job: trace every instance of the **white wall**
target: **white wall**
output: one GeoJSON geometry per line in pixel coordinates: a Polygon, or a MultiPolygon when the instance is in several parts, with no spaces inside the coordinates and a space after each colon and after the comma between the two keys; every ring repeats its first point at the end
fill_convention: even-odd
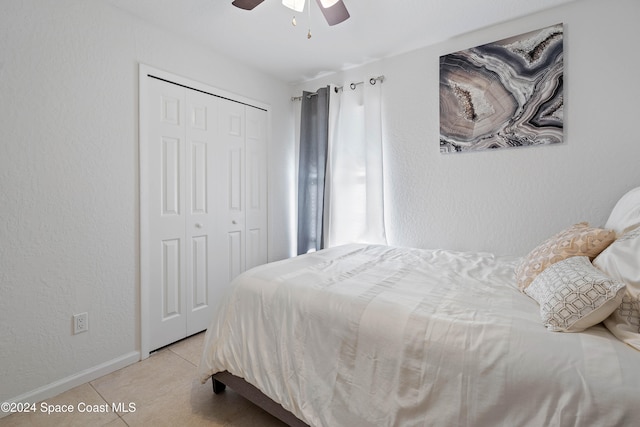
{"type": "Polygon", "coordinates": [[[640,185],[640,137],[638,131],[640,80],[637,76],[640,60],[637,54],[640,29],[636,22],[640,14],[640,3],[636,0],[617,0],[611,1],[581,0],[561,7],[458,37],[435,46],[427,47],[301,85],[296,90],[311,90],[328,83],[342,84],[384,74],[383,95],[385,154],[386,218],[389,243],[393,245],[490,251],[500,254],[524,254],[543,239],[571,224],[584,220],[602,226],[616,200],[629,189],[640,185]],[[564,22],[564,71],[565,83],[564,130],[565,142],[561,145],[445,155],[439,154],[439,56],[551,25],[564,22]]]}
{"type": "Polygon", "coordinates": [[[271,105],[273,123],[270,144],[270,260],[289,256],[288,176],[285,165],[293,164],[293,134],[288,85],[215,54],[208,49],[146,24],[102,2],[81,0],[3,0],[0,25],[0,401],[31,395],[41,398],[87,377],[136,360],[139,347],[139,302],[138,103],[138,64],[143,63],[271,105]],[[72,313],[89,311],[89,332],[72,336],[72,313]]]}

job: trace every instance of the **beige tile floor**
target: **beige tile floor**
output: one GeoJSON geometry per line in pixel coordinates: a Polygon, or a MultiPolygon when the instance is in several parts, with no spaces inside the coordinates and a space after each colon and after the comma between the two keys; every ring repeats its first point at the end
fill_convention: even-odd
{"type": "MultiPolygon", "coordinates": [[[[130,403],[135,405],[135,411],[126,412],[80,413],[65,414],[55,413],[48,415],[42,412],[15,414],[0,419],[0,426],[107,426],[111,427],[128,426],[170,426],[281,427],[285,425],[227,388],[223,394],[214,395],[210,381],[202,385],[197,377],[197,368],[200,358],[204,332],[176,343],[153,354],[147,359],[67,391],[46,401],[47,405],[73,405],[76,409],[83,405],[109,405],[122,402],[126,408],[130,403]]],[[[42,405],[36,404],[38,411],[42,405]]]]}

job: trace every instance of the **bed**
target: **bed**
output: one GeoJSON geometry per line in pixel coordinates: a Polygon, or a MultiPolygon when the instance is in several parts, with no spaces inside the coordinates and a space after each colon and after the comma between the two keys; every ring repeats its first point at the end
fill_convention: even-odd
{"type": "Polygon", "coordinates": [[[566,251],[566,230],[544,241],[526,257],[500,257],[490,254],[358,244],[344,245],[257,267],[239,276],[206,334],[199,374],[203,383],[211,378],[216,394],[229,386],[292,426],[529,426],[632,425],[640,419],[640,232],[640,188],[628,192],[616,205],[603,229],[576,224],[568,229],[597,230],[597,236],[582,234],[578,250],[559,256],[558,246],[566,251]],[[589,281],[589,292],[577,296],[581,301],[590,296],[593,307],[582,305],[573,313],[567,303],[573,285],[585,290],[583,281],[589,281]],[[553,301],[560,293],[565,300],[560,310],[553,301]],[[591,253],[582,253],[589,244],[591,253]]]}

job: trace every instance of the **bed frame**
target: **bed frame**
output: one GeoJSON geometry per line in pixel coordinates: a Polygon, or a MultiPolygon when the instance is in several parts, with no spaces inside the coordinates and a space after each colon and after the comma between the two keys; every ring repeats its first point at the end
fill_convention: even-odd
{"type": "Polygon", "coordinates": [[[285,409],[278,403],[268,397],[257,388],[243,379],[232,374],[227,371],[223,371],[212,375],[213,392],[216,394],[223,393],[227,385],[240,395],[251,402],[288,425],[292,427],[309,427],[309,425],[303,422],[290,412],[285,409]]]}

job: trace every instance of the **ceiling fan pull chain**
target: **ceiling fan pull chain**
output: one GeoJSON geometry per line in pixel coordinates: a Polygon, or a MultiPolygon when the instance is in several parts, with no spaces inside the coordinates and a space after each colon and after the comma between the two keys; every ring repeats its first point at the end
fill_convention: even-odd
{"type": "Polygon", "coordinates": [[[310,28],[311,22],[311,0],[309,0],[308,3],[308,26],[309,26],[308,30],[307,39],[310,39],[312,36],[310,28]]]}

